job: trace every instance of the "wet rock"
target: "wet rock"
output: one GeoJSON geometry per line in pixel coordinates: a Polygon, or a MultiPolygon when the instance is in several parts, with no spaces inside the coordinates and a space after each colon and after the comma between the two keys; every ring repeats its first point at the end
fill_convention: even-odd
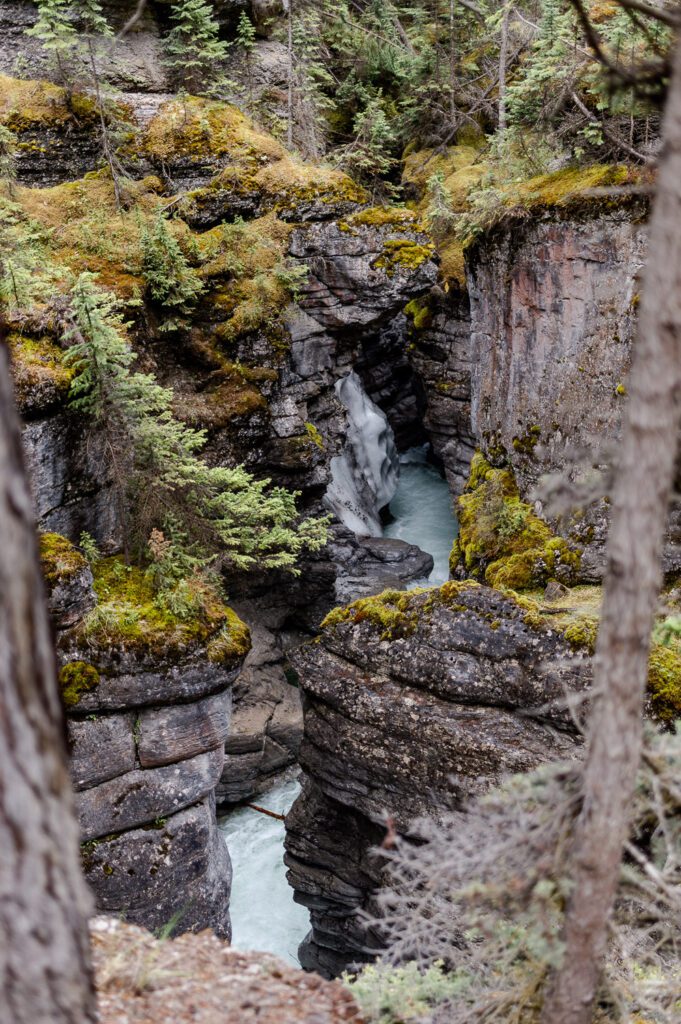
{"type": "Polygon", "coordinates": [[[343,231],[337,222],[312,224],[293,233],[290,254],[310,269],[309,277],[301,287],[300,305],[305,312],[327,330],[339,330],[350,327],[363,329],[386,322],[415,295],[428,290],[435,283],[437,271],[427,237],[414,229],[405,234],[403,225],[399,231],[389,224],[382,226],[361,225],[356,231],[343,231]],[[412,267],[390,262],[391,243],[410,244],[417,254],[412,267]]]}
{"type": "Polygon", "coordinates": [[[459,495],[465,486],[472,456],[478,443],[471,424],[471,382],[472,362],[470,313],[467,293],[453,287],[446,294],[436,289],[421,299],[410,317],[408,332],[408,359],[413,371],[421,382],[425,399],[423,424],[435,454],[442,462],[452,494],[459,495]]]}
{"type": "Polygon", "coordinates": [[[67,725],[70,769],[75,791],[86,790],[132,771],[136,766],[135,729],[135,715],[129,714],[93,716],[83,720],[68,720],[67,725]]]}
{"type": "MultiPolygon", "coordinates": [[[[598,453],[604,443],[615,444],[621,428],[640,286],[638,278],[646,255],[645,209],[637,211],[623,210],[594,218],[533,220],[511,225],[482,238],[468,254],[468,278],[471,307],[472,394],[471,399],[472,431],[486,451],[509,460],[523,497],[527,498],[543,474],[566,472],[574,481],[590,469],[575,464],[575,452],[598,453]]],[[[585,547],[581,571],[584,579],[597,580],[602,574],[608,515],[607,503],[600,502],[572,524],[572,536],[585,547]]],[[[604,451],[602,461],[608,461],[612,454],[604,451]]]]}
{"type": "Polygon", "coordinates": [[[287,862],[297,899],[312,909],[313,931],[304,949],[306,964],[333,975],[352,961],[368,959],[378,940],[356,916],[357,909],[369,906],[371,893],[380,882],[381,866],[370,853],[382,837],[381,825],[389,818],[399,833],[413,835],[418,817],[464,807],[466,800],[511,774],[532,769],[547,759],[574,756],[580,748],[564,694],[582,694],[592,678],[590,658],[572,651],[561,635],[534,621],[514,600],[490,589],[469,584],[447,584],[439,590],[367,599],[331,615],[319,642],[305,645],[292,656],[304,698],[305,731],[299,758],[308,780],[287,822],[287,862]]]}
{"type": "Polygon", "coordinates": [[[234,687],[234,711],[225,749],[225,761],[221,779],[217,789],[218,805],[225,806],[246,800],[267,788],[274,776],[296,761],[302,736],[302,712],[299,690],[288,681],[286,673],[287,661],[277,629],[286,613],[284,609],[272,608],[269,614],[255,602],[238,605],[240,615],[251,625],[252,647],[234,687]]]}
{"type": "Polygon", "coordinates": [[[433,568],[433,560],[431,556],[417,547],[401,540],[381,537],[355,538],[349,531],[340,528],[335,530],[331,548],[332,557],[339,569],[335,587],[335,604],[342,605],[361,596],[380,593],[387,589],[405,589],[408,583],[427,579],[433,568]]]}

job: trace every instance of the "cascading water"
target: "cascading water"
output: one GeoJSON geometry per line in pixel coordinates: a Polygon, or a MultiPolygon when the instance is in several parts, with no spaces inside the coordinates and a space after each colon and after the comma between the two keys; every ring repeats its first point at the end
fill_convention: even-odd
{"type": "Polygon", "coordinates": [[[348,423],[345,451],[330,461],[331,479],[325,498],[325,503],[344,525],[360,536],[382,536],[383,530],[379,513],[391,500],[397,489],[399,477],[399,459],[392,430],[384,413],[367,395],[357,374],[353,372],[336,383],[336,395],[346,410],[348,423]]]}
{"type": "MultiPolygon", "coordinates": [[[[348,430],[345,452],[331,461],[332,480],[324,500],[338,518],[358,535],[386,536],[406,541],[431,554],[436,562],[431,576],[412,585],[438,585],[448,579],[448,558],[457,529],[447,482],[427,460],[427,447],[412,449],[398,458],[392,431],[383,412],[368,398],[357,375],[353,372],[336,384],[336,392],[347,412],[348,430]],[[378,512],[388,504],[394,520],[383,530],[378,512]]],[[[233,944],[238,949],[272,952],[297,965],[297,948],[310,929],[308,910],[294,903],[292,890],[287,884],[283,859],[284,823],[247,807],[236,810],[219,822],[232,856],[233,878],[231,905],[233,944]]],[[[296,780],[289,780],[271,790],[257,802],[275,812],[287,813],[300,789],[296,780]]]]}

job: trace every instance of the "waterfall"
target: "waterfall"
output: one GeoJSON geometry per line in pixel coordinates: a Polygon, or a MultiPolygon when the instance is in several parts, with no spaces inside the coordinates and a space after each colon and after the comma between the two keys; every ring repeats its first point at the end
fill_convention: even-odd
{"type": "Polygon", "coordinates": [[[382,528],[379,511],[389,503],[396,491],[399,477],[399,459],[392,430],[383,411],[368,397],[357,374],[352,373],[338,381],[335,387],[337,397],[346,410],[348,423],[345,448],[342,454],[333,458],[330,465],[331,481],[326,492],[325,503],[335,514],[341,522],[358,535],[382,536],[382,528]]]}

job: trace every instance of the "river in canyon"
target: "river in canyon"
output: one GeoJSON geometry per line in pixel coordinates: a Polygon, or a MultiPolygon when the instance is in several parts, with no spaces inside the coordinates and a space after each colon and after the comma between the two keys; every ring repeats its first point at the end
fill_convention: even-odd
{"type": "MultiPolygon", "coordinates": [[[[254,950],[274,953],[290,964],[298,965],[297,948],[309,930],[308,910],[294,902],[292,889],[288,886],[283,858],[284,848],[284,823],[245,806],[222,818],[220,824],[232,858],[233,880],[230,906],[234,947],[243,950],[254,950]]],[[[435,566],[428,580],[415,581],[411,586],[440,585],[448,579],[448,560],[457,527],[447,483],[438,470],[427,461],[427,447],[410,449],[401,456],[399,485],[389,507],[394,520],[385,528],[384,535],[416,544],[434,557],[435,566]]],[[[297,780],[290,778],[253,802],[279,814],[287,813],[300,791],[297,780]]]]}

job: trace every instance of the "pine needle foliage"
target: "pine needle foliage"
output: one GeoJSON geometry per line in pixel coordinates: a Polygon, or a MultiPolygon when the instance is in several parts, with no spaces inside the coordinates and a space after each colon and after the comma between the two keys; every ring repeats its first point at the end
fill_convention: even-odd
{"type": "Polygon", "coordinates": [[[173,416],[173,392],[159,385],[154,376],[131,369],[136,358],[125,338],[126,325],[115,308],[115,297],[97,287],[93,275],[86,273],[79,278],[71,294],[73,322],[67,337],[71,343],[64,360],[77,371],[71,387],[72,407],[91,418],[104,434],[132,552],[143,560],[146,546],[155,529],[171,537],[176,549],[176,558],[204,560],[205,564],[248,570],[277,568],[297,572],[296,563],[304,550],[318,550],[326,543],[326,520],[301,519],[296,510],[296,494],[256,479],[242,467],[209,466],[199,455],[206,441],[206,432],[188,427],[173,416]]]}
{"type": "Polygon", "coordinates": [[[219,26],[215,18],[212,5],[204,0],[177,0],[172,6],[171,14],[172,28],[166,39],[166,64],[184,85],[192,91],[211,93],[218,89],[225,79],[219,64],[227,57],[230,43],[220,39],[219,26]]]}
{"type": "MultiPolygon", "coordinates": [[[[388,886],[379,897],[380,911],[371,923],[384,937],[388,947],[378,966],[362,972],[353,987],[370,1021],[391,1024],[413,1021],[422,1024],[472,1024],[490,1020],[538,1024],[545,985],[551,970],[562,962],[561,926],[570,888],[571,834],[582,804],[582,766],[573,762],[549,765],[528,774],[516,776],[462,812],[447,813],[438,824],[431,820],[414,824],[413,832],[426,841],[418,845],[400,840],[394,850],[380,852],[387,860],[388,886]],[[405,972],[420,971],[422,1002],[412,1011],[406,998],[400,1004],[394,995],[405,972]],[[430,984],[434,970],[444,975],[436,985],[430,984]]],[[[620,1024],[624,1021],[673,1024],[681,1018],[681,807],[681,725],[672,733],[648,729],[622,868],[604,978],[594,1024],[620,1024]]]]}
{"type": "Polygon", "coordinates": [[[186,326],[187,318],[194,308],[203,290],[203,284],[196,270],[191,267],[170,227],[163,213],[159,212],[150,227],[145,224],[141,230],[142,272],[151,298],[155,304],[161,308],[163,316],[160,330],[171,331],[186,326]]]}

